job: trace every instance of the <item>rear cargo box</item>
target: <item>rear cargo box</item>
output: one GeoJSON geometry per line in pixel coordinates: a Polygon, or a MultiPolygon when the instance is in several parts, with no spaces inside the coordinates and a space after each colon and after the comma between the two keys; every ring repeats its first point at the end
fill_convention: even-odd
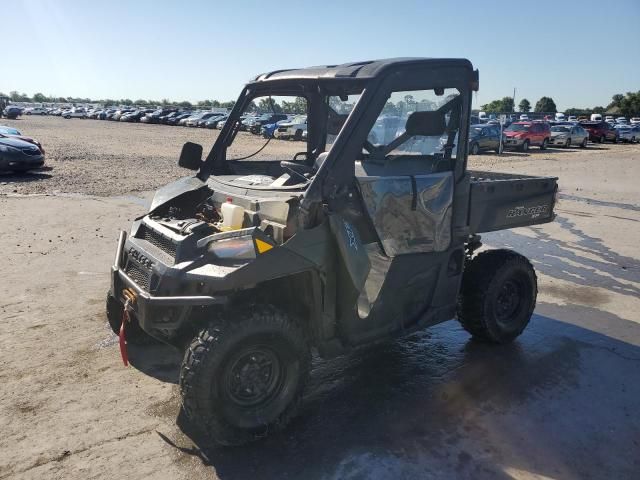
{"type": "Polygon", "coordinates": [[[471,233],[480,233],[546,223],[552,221],[554,217],[555,194],[557,189],[557,177],[541,177],[502,173],[475,171],[469,171],[471,178],[469,214],[469,225],[471,233]]]}

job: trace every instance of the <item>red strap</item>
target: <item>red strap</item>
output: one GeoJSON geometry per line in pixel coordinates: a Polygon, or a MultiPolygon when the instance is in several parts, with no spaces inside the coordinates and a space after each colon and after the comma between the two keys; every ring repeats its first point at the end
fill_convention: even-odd
{"type": "Polygon", "coordinates": [[[129,315],[127,309],[128,305],[126,304],[123,312],[121,325],[119,333],[119,343],[121,356],[125,367],[128,366],[128,355],[126,342],[125,329],[125,323],[129,321],[129,315]]]}

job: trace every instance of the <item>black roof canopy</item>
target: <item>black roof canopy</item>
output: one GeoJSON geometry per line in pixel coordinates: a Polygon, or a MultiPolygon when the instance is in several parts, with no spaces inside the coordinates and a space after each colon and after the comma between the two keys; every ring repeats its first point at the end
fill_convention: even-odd
{"type": "Polygon", "coordinates": [[[467,69],[471,72],[473,68],[471,63],[468,59],[440,58],[400,57],[396,58],[346,63],[338,65],[317,66],[298,69],[277,70],[259,75],[250,83],[259,83],[283,80],[345,80],[349,79],[366,80],[382,76],[390,69],[396,69],[404,67],[423,67],[427,68],[448,67],[462,67],[467,69]]]}

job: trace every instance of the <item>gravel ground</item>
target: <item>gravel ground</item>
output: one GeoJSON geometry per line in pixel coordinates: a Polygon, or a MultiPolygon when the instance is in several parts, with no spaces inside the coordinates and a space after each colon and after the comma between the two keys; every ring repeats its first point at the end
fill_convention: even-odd
{"type": "MultiPolygon", "coordinates": [[[[178,167],[177,162],[182,145],[188,141],[203,144],[205,157],[217,137],[220,130],[91,120],[69,119],[57,117],[24,116],[17,120],[1,119],[0,123],[20,130],[22,134],[36,139],[41,142],[46,152],[46,164],[51,170],[21,175],[0,174],[0,194],[5,193],[31,194],[36,193],[77,193],[106,196],[153,190],[175,179],[188,174],[187,170],[178,167]]],[[[258,150],[266,142],[263,138],[242,131],[234,143],[232,155],[236,157],[248,155],[258,150]]],[[[291,157],[300,150],[300,142],[273,140],[261,154],[266,155],[277,151],[291,157]]]]}
{"type": "MultiPolygon", "coordinates": [[[[187,141],[203,144],[205,155],[218,136],[219,130],[88,120],[25,116],[18,120],[1,119],[0,123],[18,128],[23,134],[38,139],[46,150],[46,164],[52,170],[22,175],[0,174],[0,193],[36,194],[74,193],[109,196],[151,191],[182,176],[189,175],[188,171],[177,166],[177,161],[182,145],[187,141]]],[[[635,193],[635,185],[628,185],[629,157],[637,156],[640,145],[600,145],[590,144],[586,151],[580,148],[539,150],[534,147],[528,153],[512,152],[501,155],[489,154],[470,157],[469,168],[536,174],[564,175],[562,188],[573,193],[585,190],[596,196],[601,190],[604,182],[610,181],[617,199],[635,193]],[[586,175],[572,175],[583,171],[586,175]]],[[[241,132],[230,150],[230,156],[239,157],[255,152],[265,144],[261,137],[241,132]]],[[[290,158],[301,149],[301,142],[273,140],[257,158],[278,154],[280,158],[290,158]]]]}

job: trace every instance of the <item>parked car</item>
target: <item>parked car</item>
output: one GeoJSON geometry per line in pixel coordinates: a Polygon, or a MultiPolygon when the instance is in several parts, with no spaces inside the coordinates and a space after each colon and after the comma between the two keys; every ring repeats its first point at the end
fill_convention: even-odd
{"type": "Polygon", "coordinates": [[[262,126],[268,124],[275,123],[282,120],[287,120],[289,117],[285,114],[268,114],[262,115],[254,120],[249,127],[249,131],[254,134],[260,134],[262,126]]]}
{"type": "Polygon", "coordinates": [[[162,109],[157,109],[152,111],[148,111],[140,120],[141,123],[149,123],[154,124],[161,123],[159,119],[163,116],[167,115],[175,111],[174,109],[168,109],[164,108],[162,109]]]}
{"type": "Polygon", "coordinates": [[[614,117],[609,115],[605,116],[605,122],[612,123],[616,122],[615,121],[614,117]]]}
{"type": "Polygon", "coordinates": [[[617,125],[615,128],[618,134],[618,140],[623,142],[630,143],[635,143],[637,139],[640,139],[640,137],[636,133],[638,129],[637,127],[633,128],[627,125],[617,125]]]}
{"type": "Polygon", "coordinates": [[[15,119],[22,114],[22,110],[18,107],[10,105],[4,108],[3,114],[6,118],[11,119],[15,119]]]}
{"type": "Polygon", "coordinates": [[[602,115],[600,114],[591,114],[590,119],[592,121],[597,122],[601,122],[602,120],[602,115]]]}
{"type": "Polygon", "coordinates": [[[286,120],[281,120],[277,122],[264,125],[261,128],[260,134],[265,138],[270,138],[274,137],[274,134],[278,127],[285,123],[289,122],[289,119],[284,119],[286,120]]]}
{"type": "Polygon", "coordinates": [[[469,140],[469,154],[476,155],[482,151],[493,150],[499,153],[500,149],[500,130],[499,126],[485,124],[470,125],[469,140]]]}
{"type": "Polygon", "coordinates": [[[32,144],[37,146],[43,155],[45,154],[44,149],[40,143],[40,142],[30,137],[25,136],[21,134],[21,132],[14,128],[5,126],[0,126],[0,137],[10,137],[18,139],[32,144]]]}
{"type": "Polygon", "coordinates": [[[307,130],[307,115],[299,115],[290,120],[291,121],[281,123],[274,133],[274,138],[287,139],[291,138],[299,140],[302,139],[302,133],[307,130]]]}
{"type": "Polygon", "coordinates": [[[564,113],[558,112],[555,115],[555,121],[561,122],[562,121],[566,121],[566,117],[565,117],[564,113]]]}
{"type": "Polygon", "coordinates": [[[137,110],[135,111],[126,113],[121,116],[119,121],[122,122],[139,122],[143,116],[144,117],[147,113],[147,111],[143,110],[137,110]]]}
{"type": "Polygon", "coordinates": [[[5,171],[25,171],[40,168],[44,165],[44,156],[39,147],[31,143],[9,136],[2,136],[0,139],[0,170],[5,171]]]}
{"type": "Polygon", "coordinates": [[[539,146],[542,151],[547,148],[551,135],[550,127],[547,122],[537,121],[530,121],[526,122],[520,121],[512,124],[504,130],[504,137],[503,147],[506,149],[519,149],[526,152],[530,146],[539,146]]]}
{"type": "Polygon", "coordinates": [[[169,125],[178,125],[182,120],[186,120],[187,119],[191,116],[191,112],[184,112],[186,113],[179,114],[170,118],[167,119],[166,122],[169,125]]]}
{"type": "Polygon", "coordinates": [[[199,127],[204,128],[208,120],[212,118],[217,117],[221,114],[218,113],[210,112],[206,112],[208,113],[203,114],[200,118],[196,123],[196,126],[199,127]]]}
{"type": "Polygon", "coordinates": [[[573,145],[578,145],[583,148],[587,147],[589,136],[589,132],[579,125],[566,124],[568,125],[555,125],[551,127],[551,136],[549,142],[550,145],[561,146],[567,148],[573,145]]]}
{"type": "Polygon", "coordinates": [[[521,114],[519,118],[520,121],[529,121],[529,118],[527,114],[521,114]]]}
{"type": "Polygon", "coordinates": [[[481,111],[480,113],[479,111],[478,117],[479,123],[483,123],[487,121],[488,119],[486,112],[481,111]]]}
{"type": "Polygon", "coordinates": [[[615,123],[617,124],[621,124],[625,125],[628,124],[627,118],[625,117],[618,117],[615,119],[615,123]]]}
{"type": "Polygon", "coordinates": [[[229,115],[224,114],[220,115],[219,115],[209,118],[206,122],[204,126],[205,128],[214,129],[217,127],[218,123],[227,119],[229,115]]]}
{"type": "Polygon", "coordinates": [[[83,119],[87,118],[86,112],[84,108],[82,107],[75,107],[70,110],[66,111],[63,115],[63,117],[67,119],[74,118],[79,118],[83,119]]]}
{"type": "Polygon", "coordinates": [[[579,119],[575,116],[569,116],[567,119],[568,122],[577,122],[578,120],[579,119]]]}
{"type": "Polygon", "coordinates": [[[605,121],[599,122],[582,122],[579,124],[589,132],[589,139],[594,142],[604,143],[606,141],[611,141],[615,143],[617,142],[618,135],[615,128],[605,121]]]}
{"type": "Polygon", "coordinates": [[[29,107],[24,110],[25,115],[45,115],[47,114],[47,110],[43,107],[29,107]]]}

